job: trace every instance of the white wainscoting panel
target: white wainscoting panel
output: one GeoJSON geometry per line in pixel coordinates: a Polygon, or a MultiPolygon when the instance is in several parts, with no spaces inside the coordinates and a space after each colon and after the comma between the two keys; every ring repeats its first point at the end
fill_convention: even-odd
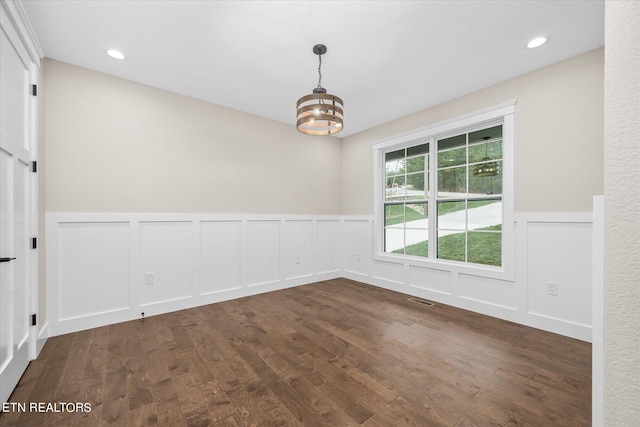
{"type": "Polygon", "coordinates": [[[200,221],[200,255],[199,295],[205,295],[239,289],[241,285],[242,256],[242,221],[200,221]]]}
{"type": "Polygon", "coordinates": [[[51,213],[46,215],[47,275],[47,323],[51,336],[138,318],[143,311],[146,316],[339,277],[344,277],[591,342],[592,290],[592,214],[516,214],[515,280],[505,280],[461,270],[453,266],[431,266],[406,258],[373,261],[373,218],[369,216],[318,216],[151,214],[79,214],[51,213]],[[558,296],[547,295],[547,282],[558,282],[558,296]],[[153,273],[153,284],[145,284],[145,273],[153,273]]]}
{"type": "Polygon", "coordinates": [[[341,234],[341,221],[337,220],[316,220],[315,253],[315,263],[316,273],[339,273],[341,267],[342,251],[340,238],[341,234]]]}
{"type": "Polygon", "coordinates": [[[247,242],[246,246],[247,256],[245,257],[244,272],[248,286],[255,286],[264,285],[276,282],[280,280],[280,256],[281,224],[281,220],[249,220],[246,227],[247,233],[247,242]]]}
{"type": "Polygon", "coordinates": [[[138,281],[140,288],[140,302],[142,307],[160,303],[164,303],[188,298],[194,295],[194,278],[193,223],[188,221],[143,221],[139,223],[140,233],[140,268],[138,281]],[[147,275],[153,275],[152,284],[147,283],[147,275]]]}
{"type": "Polygon", "coordinates": [[[342,242],[343,246],[343,259],[344,271],[360,276],[367,277],[371,275],[372,261],[372,219],[359,219],[345,219],[343,222],[342,242]]]}
{"type": "Polygon", "coordinates": [[[52,336],[139,318],[177,310],[339,277],[342,273],[342,218],[335,216],[217,215],[189,214],[94,214],[50,213],[46,215],[47,285],[47,333],[52,336]]]}
{"type": "Polygon", "coordinates": [[[129,285],[130,256],[129,227],[127,222],[60,223],[58,230],[59,248],[59,302],[56,307],[48,307],[48,310],[56,310],[59,320],[72,320],[94,315],[98,313],[107,313],[130,308],[129,285]]]}
{"type": "Polygon", "coordinates": [[[429,268],[425,268],[411,265],[409,266],[408,281],[408,285],[413,288],[416,288],[423,291],[435,292],[440,294],[451,295],[452,291],[451,289],[452,275],[451,271],[446,271],[429,268]]]}
{"type": "Polygon", "coordinates": [[[284,260],[285,266],[285,275],[286,279],[295,279],[312,276],[314,270],[314,244],[313,246],[314,233],[313,222],[310,220],[287,220],[285,223],[285,256],[284,260]]]}
{"type": "Polygon", "coordinates": [[[492,306],[515,310],[517,302],[514,282],[506,281],[463,274],[458,274],[458,296],[463,299],[486,304],[492,306]]]}
{"type": "Polygon", "coordinates": [[[395,263],[383,261],[373,261],[372,268],[372,277],[375,279],[379,279],[402,285],[404,282],[404,272],[405,268],[403,263],[395,263]]]}
{"type": "Polygon", "coordinates": [[[417,260],[408,258],[383,264],[390,257],[373,257],[372,262],[364,258],[357,263],[355,254],[372,247],[373,219],[366,221],[361,217],[343,217],[343,276],[352,279],[480,313],[561,334],[586,341],[591,341],[591,227],[592,215],[588,213],[559,213],[537,214],[517,214],[514,223],[517,232],[513,256],[515,269],[514,279],[506,280],[495,275],[471,272],[452,264],[433,267],[417,260]],[[558,296],[549,296],[546,292],[546,281],[556,281],[559,286],[558,296]]]}
{"type": "Polygon", "coordinates": [[[592,225],[588,223],[560,223],[528,222],[528,247],[527,251],[528,281],[528,311],[533,314],[591,326],[592,304],[592,225]],[[557,295],[549,295],[547,290],[549,282],[557,284],[557,295]]]}

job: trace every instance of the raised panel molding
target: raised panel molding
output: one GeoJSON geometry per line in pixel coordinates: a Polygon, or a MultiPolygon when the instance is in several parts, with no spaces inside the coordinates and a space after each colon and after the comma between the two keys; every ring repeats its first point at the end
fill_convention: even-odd
{"type": "Polygon", "coordinates": [[[404,265],[401,263],[396,263],[381,261],[373,261],[372,270],[372,276],[373,278],[385,280],[393,283],[400,284],[404,284],[404,265]]]}
{"type": "Polygon", "coordinates": [[[317,273],[339,273],[341,266],[342,253],[341,248],[341,221],[337,220],[316,220],[315,233],[315,268],[317,273]]]}
{"type": "Polygon", "coordinates": [[[434,269],[415,266],[409,266],[408,286],[425,291],[440,293],[447,295],[451,295],[452,292],[451,287],[452,276],[451,272],[434,269]]]}
{"type": "Polygon", "coordinates": [[[141,307],[183,299],[193,296],[194,284],[193,223],[186,221],[165,221],[161,222],[141,221],[139,226],[140,232],[140,270],[138,280],[140,291],[140,303],[141,307]]]}
{"type": "Polygon", "coordinates": [[[372,262],[372,219],[349,218],[343,221],[342,239],[343,251],[343,259],[342,259],[344,271],[360,276],[371,276],[372,262]]]}
{"type": "Polygon", "coordinates": [[[314,238],[313,221],[309,220],[293,220],[289,221],[285,221],[285,255],[284,259],[285,271],[285,278],[292,279],[308,277],[313,274],[314,256],[313,243],[314,245],[314,238]]]}
{"type": "Polygon", "coordinates": [[[373,222],[361,217],[345,217],[343,223],[343,276],[355,280],[529,326],[587,341],[592,341],[591,320],[591,242],[592,214],[581,213],[520,213],[515,215],[514,227],[516,231],[514,257],[515,272],[513,280],[468,273],[446,268],[428,268],[408,258],[394,258],[394,262],[386,263],[363,257],[360,262],[356,262],[356,254],[372,253],[373,222]],[[557,281],[559,285],[559,296],[547,295],[546,281],[557,281]]]}
{"type": "Polygon", "coordinates": [[[246,249],[247,253],[245,258],[244,269],[246,280],[248,286],[259,286],[277,282],[280,278],[280,259],[281,221],[275,220],[249,220],[246,227],[247,233],[246,249]]]}
{"type": "Polygon", "coordinates": [[[335,216],[214,215],[182,214],[80,214],[50,213],[46,215],[47,285],[47,328],[49,336],[67,333],[148,316],[339,277],[341,273],[342,218],[335,216]]]}
{"type": "Polygon", "coordinates": [[[320,216],[149,214],[52,214],[46,214],[47,274],[47,325],[51,336],[138,318],[143,311],[147,316],[340,277],[351,279],[591,342],[591,268],[592,229],[591,214],[516,214],[515,280],[504,280],[442,269],[427,268],[402,257],[392,263],[373,260],[373,218],[369,216],[320,216]],[[547,281],[558,281],[559,296],[551,296],[546,293],[547,281]],[[154,273],[154,285],[145,285],[146,273],[154,273]]]}
{"type": "Polygon", "coordinates": [[[205,295],[240,289],[241,287],[242,261],[242,221],[200,221],[200,257],[199,281],[198,294],[205,295]]]}
{"type": "Polygon", "coordinates": [[[106,313],[130,308],[129,291],[129,260],[130,256],[129,233],[129,224],[125,222],[104,222],[102,223],[60,223],[59,228],[59,256],[60,260],[58,317],[62,320],[78,319],[98,313],[106,313]]]}
{"type": "Polygon", "coordinates": [[[528,302],[528,311],[536,315],[591,326],[592,306],[592,271],[590,267],[592,263],[592,225],[585,223],[555,223],[529,222],[527,228],[528,302]],[[554,283],[557,289],[556,295],[550,295],[547,288],[550,283],[554,283]]]}

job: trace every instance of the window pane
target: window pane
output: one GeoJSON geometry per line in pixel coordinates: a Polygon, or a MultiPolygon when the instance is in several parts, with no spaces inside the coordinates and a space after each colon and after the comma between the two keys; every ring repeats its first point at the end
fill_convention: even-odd
{"type": "Polygon", "coordinates": [[[501,200],[492,199],[494,200],[478,200],[468,201],[468,210],[467,212],[468,224],[467,230],[486,229],[488,228],[500,231],[502,223],[502,204],[501,200]]]}
{"type": "Polygon", "coordinates": [[[404,227],[404,205],[400,204],[393,204],[389,205],[385,205],[385,227],[391,226],[395,226],[404,227]]]}
{"type": "Polygon", "coordinates": [[[502,161],[495,162],[481,163],[469,167],[473,170],[469,175],[469,191],[470,195],[502,194],[502,161]]]}
{"type": "Polygon", "coordinates": [[[470,144],[484,140],[494,139],[502,137],[502,124],[494,127],[480,130],[479,131],[471,132],[469,135],[469,142],[470,144]]]}
{"type": "Polygon", "coordinates": [[[420,145],[419,145],[407,148],[407,157],[412,157],[417,155],[426,154],[429,152],[429,144],[422,144],[420,145]]]}
{"type": "Polygon", "coordinates": [[[405,254],[415,256],[428,257],[428,230],[406,229],[406,241],[405,254]]]}
{"type": "Polygon", "coordinates": [[[422,203],[418,204],[409,204],[405,205],[405,209],[406,227],[412,228],[427,229],[428,227],[428,212],[426,203],[422,203]]]}
{"type": "Polygon", "coordinates": [[[385,252],[404,253],[404,228],[385,228],[385,252]]]}
{"type": "Polygon", "coordinates": [[[441,170],[438,171],[438,197],[450,197],[458,198],[466,196],[466,166],[459,167],[441,170]]]}
{"type": "Polygon", "coordinates": [[[391,152],[385,154],[385,172],[387,176],[401,175],[405,173],[405,150],[404,149],[391,152]]]}
{"type": "Polygon", "coordinates": [[[466,144],[466,134],[461,134],[463,135],[458,135],[453,137],[442,139],[438,141],[437,149],[440,151],[452,148],[463,146],[466,144]]]}
{"type": "Polygon", "coordinates": [[[441,168],[460,165],[467,163],[466,154],[466,147],[462,147],[451,150],[438,152],[438,167],[441,168]]]}
{"type": "Polygon", "coordinates": [[[404,200],[405,196],[406,189],[405,182],[405,175],[389,177],[386,180],[385,201],[398,200],[404,200]]]}
{"type": "Polygon", "coordinates": [[[469,146],[469,163],[473,163],[491,160],[500,160],[502,157],[502,140],[495,140],[487,143],[483,143],[469,146]]]}
{"type": "Polygon", "coordinates": [[[406,150],[402,149],[396,151],[385,153],[385,162],[389,162],[397,160],[404,159],[405,157],[405,151],[406,150]]]}
{"type": "Polygon", "coordinates": [[[437,212],[438,216],[437,221],[437,225],[438,229],[459,230],[466,230],[466,218],[465,201],[454,201],[452,202],[437,202],[437,212]]]}
{"type": "Polygon", "coordinates": [[[459,261],[465,261],[465,233],[463,232],[454,233],[446,231],[438,231],[438,236],[437,257],[441,259],[445,259],[459,261]]]}
{"type": "Polygon", "coordinates": [[[421,173],[408,174],[406,178],[407,183],[406,190],[406,195],[407,199],[412,199],[414,200],[419,199],[423,200],[426,199],[426,193],[425,189],[427,188],[425,180],[425,172],[419,172],[421,173]]]}
{"type": "Polygon", "coordinates": [[[498,232],[468,232],[468,262],[496,266],[500,266],[502,254],[501,249],[501,243],[502,233],[498,232]]]}
{"type": "Polygon", "coordinates": [[[409,158],[407,160],[407,172],[409,173],[416,172],[420,172],[425,170],[425,165],[429,165],[426,161],[427,156],[423,155],[421,155],[421,156],[409,158]]]}

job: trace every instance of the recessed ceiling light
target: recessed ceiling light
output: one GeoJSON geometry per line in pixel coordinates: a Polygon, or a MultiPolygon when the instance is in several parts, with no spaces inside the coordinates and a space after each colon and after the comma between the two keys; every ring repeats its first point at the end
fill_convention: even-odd
{"type": "Polygon", "coordinates": [[[540,46],[547,42],[547,38],[543,36],[542,36],[532,39],[527,45],[527,47],[532,49],[540,46]]]}
{"type": "Polygon", "coordinates": [[[122,60],[126,59],[125,58],[125,55],[121,52],[119,50],[113,49],[108,49],[106,52],[109,56],[115,59],[122,60]]]}

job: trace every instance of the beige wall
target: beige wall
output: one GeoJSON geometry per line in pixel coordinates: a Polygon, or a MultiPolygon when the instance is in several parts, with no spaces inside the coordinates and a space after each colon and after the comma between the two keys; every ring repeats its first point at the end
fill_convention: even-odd
{"type": "Polygon", "coordinates": [[[606,1],[605,6],[605,40],[606,46],[605,69],[605,250],[604,325],[604,410],[606,426],[640,426],[640,211],[640,26],[640,1],[606,1]]]}
{"type": "Polygon", "coordinates": [[[445,120],[517,99],[515,125],[515,212],[586,212],[592,210],[592,196],[603,193],[603,49],[598,49],[507,81],[343,139],[342,174],[342,213],[347,214],[371,214],[373,210],[372,154],[370,143],[445,120]]]}
{"type": "Polygon", "coordinates": [[[332,137],[313,137],[300,134],[295,127],[53,60],[46,59],[44,69],[45,79],[46,189],[46,212],[63,212],[225,213],[340,214],[340,140],[332,137]]]}

